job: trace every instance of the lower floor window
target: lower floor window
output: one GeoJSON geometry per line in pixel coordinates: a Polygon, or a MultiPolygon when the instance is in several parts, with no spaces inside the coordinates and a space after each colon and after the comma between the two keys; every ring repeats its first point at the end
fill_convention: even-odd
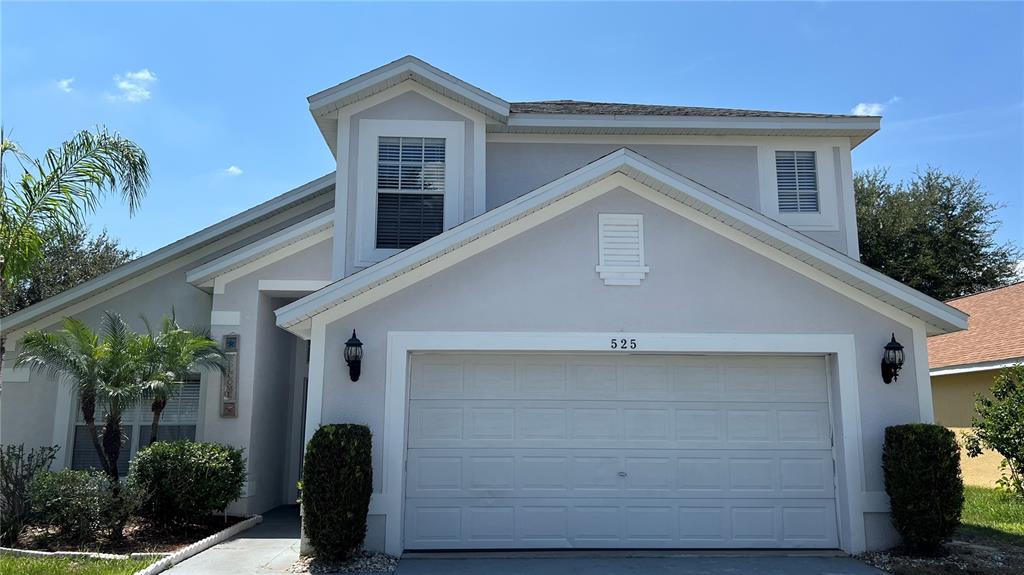
{"type": "MultiPolygon", "coordinates": [[[[161,415],[156,436],[157,440],[165,441],[186,439],[195,440],[200,408],[200,375],[191,373],[174,397],[168,401],[161,415]]],[[[130,460],[140,448],[149,444],[153,416],[149,402],[143,401],[124,414],[122,421],[123,442],[118,463],[119,472],[122,476],[127,474],[130,460]]],[[[76,414],[72,453],[71,467],[75,469],[101,468],[100,458],[93,445],[82,416],[80,406],[76,406],[76,414]]],[[[102,433],[102,415],[97,412],[98,433],[102,433]]]]}

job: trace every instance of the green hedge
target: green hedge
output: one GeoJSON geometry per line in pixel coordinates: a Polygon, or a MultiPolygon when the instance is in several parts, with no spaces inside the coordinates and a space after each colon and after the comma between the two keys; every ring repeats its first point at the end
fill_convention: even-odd
{"type": "Polygon", "coordinates": [[[76,541],[94,540],[96,531],[104,531],[124,521],[135,509],[142,494],[127,482],[123,485],[112,484],[108,476],[99,470],[78,470],[67,469],[57,472],[44,472],[35,478],[29,488],[31,498],[33,523],[57,527],[62,535],[76,541]]]}
{"type": "Polygon", "coordinates": [[[241,450],[220,444],[186,441],[159,442],[153,444],[138,452],[132,462],[129,477],[150,495],[138,513],[142,517],[165,524],[180,525],[199,522],[214,512],[220,512],[240,497],[245,478],[245,462],[241,450]]]}
{"type": "Polygon", "coordinates": [[[954,433],[945,427],[929,424],[910,424],[886,428],[883,455],[883,466],[886,490],[890,498],[892,523],[903,538],[905,544],[911,551],[931,554],[939,551],[943,543],[951,537],[959,525],[964,502],[964,489],[960,467],[960,454],[954,433]]]}
{"type": "Polygon", "coordinates": [[[365,425],[333,424],[321,426],[307,445],[303,468],[302,491],[303,521],[304,532],[318,557],[326,559],[341,559],[360,549],[365,537],[368,508],[372,490],[371,432],[365,425]]]}

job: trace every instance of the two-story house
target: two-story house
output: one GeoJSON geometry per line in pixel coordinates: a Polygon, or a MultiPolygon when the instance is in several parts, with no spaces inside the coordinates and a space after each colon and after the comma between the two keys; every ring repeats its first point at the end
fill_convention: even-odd
{"type": "MultiPolygon", "coordinates": [[[[304,443],[322,422],[366,423],[373,432],[374,483],[367,546],[385,550],[513,548],[838,548],[855,553],[894,542],[880,465],[884,426],[932,419],[926,337],[966,328],[965,314],[859,264],[850,151],[880,129],[878,117],[562,101],[511,103],[409,56],[310,96],[309,109],[337,163],[336,171],[2,320],[13,343],[28,329],[54,327],[65,314],[97,322],[103,310],[158,318],[173,306],[181,323],[206,325],[230,351],[234,369],[229,378],[203,373],[168,408],[161,434],[245,446],[249,481],[235,511],[259,512],[294,499],[304,443]],[[892,336],[906,348],[899,378],[884,384],[879,365],[892,336]],[[346,364],[354,336],[363,344],[360,374],[346,364]]],[[[63,445],[62,466],[89,466],[93,455],[78,422],[72,391],[37,374],[5,368],[1,415],[3,443],[63,445]]],[[[126,420],[133,454],[150,413],[142,406],[126,420]]]]}

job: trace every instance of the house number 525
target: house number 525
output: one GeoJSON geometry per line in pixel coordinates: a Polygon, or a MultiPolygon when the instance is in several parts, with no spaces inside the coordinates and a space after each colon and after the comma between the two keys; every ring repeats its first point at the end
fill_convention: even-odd
{"type": "Polygon", "coordinates": [[[612,338],[610,342],[610,349],[619,349],[623,350],[630,349],[637,349],[637,340],[634,338],[627,339],[625,338],[612,338]]]}

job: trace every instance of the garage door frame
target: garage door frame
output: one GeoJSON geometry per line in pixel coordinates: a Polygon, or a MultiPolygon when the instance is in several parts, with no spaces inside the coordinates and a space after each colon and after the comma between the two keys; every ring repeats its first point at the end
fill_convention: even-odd
{"type": "Polygon", "coordinates": [[[627,349],[622,353],[716,353],[739,354],[825,354],[831,363],[830,397],[839,399],[839,408],[831,401],[830,406],[834,431],[840,547],[851,554],[865,551],[863,484],[863,462],[855,340],[852,334],[689,334],[598,332],[388,332],[385,392],[384,433],[381,456],[382,487],[371,503],[371,513],[385,515],[385,548],[388,553],[399,554],[403,551],[403,527],[410,358],[411,352],[599,352],[620,351],[619,341],[625,340],[627,349]],[[616,340],[616,349],[612,349],[612,340],[616,340]]]}

